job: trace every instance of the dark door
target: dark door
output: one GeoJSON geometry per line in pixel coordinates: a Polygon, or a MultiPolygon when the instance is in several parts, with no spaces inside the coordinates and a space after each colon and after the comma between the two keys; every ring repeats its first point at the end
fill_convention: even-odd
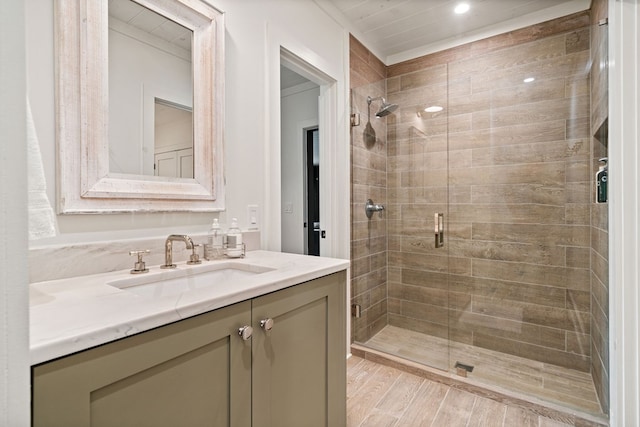
{"type": "Polygon", "coordinates": [[[320,256],[320,235],[319,192],[319,170],[318,143],[319,131],[317,127],[306,131],[306,178],[307,186],[306,190],[307,198],[307,216],[306,220],[307,228],[307,240],[308,244],[307,253],[310,255],[320,256]]]}

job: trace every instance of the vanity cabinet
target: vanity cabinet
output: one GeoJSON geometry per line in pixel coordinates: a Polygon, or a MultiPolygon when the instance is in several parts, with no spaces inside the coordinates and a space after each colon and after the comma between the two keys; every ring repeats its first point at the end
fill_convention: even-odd
{"type": "Polygon", "coordinates": [[[237,336],[238,328],[250,323],[251,302],[243,302],[53,361],[33,368],[33,425],[46,427],[101,426],[250,426],[250,412],[243,405],[251,391],[251,344],[237,336]]]}
{"type": "Polygon", "coordinates": [[[32,409],[34,426],[199,426],[261,427],[312,426],[344,426],[346,422],[346,272],[340,272],[126,338],[34,367],[32,373],[32,409]],[[253,334],[245,340],[237,333],[244,326],[252,326],[253,334]]]}
{"type": "Polygon", "coordinates": [[[253,427],[338,427],[346,425],[346,272],[340,272],[257,298],[252,303],[252,313],[254,329],[252,346],[253,362],[252,377],[253,427]],[[271,324],[269,320],[274,321],[271,330],[266,332],[271,324]]]}

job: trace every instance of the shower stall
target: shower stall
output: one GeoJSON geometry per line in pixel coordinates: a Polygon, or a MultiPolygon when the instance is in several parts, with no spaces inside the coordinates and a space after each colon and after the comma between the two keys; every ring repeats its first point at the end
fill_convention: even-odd
{"type": "Polygon", "coordinates": [[[606,139],[602,135],[602,116],[593,105],[602,102],[601,86],[606,88],[606,77],[597,56],[606,58],[606,29],[591,24],[589,14],[543,23],[537,36],[515,42],[508,35],[494,37],[490,42],[467,45],[384,68],[385,75],[378,79],[371,78],[381,74],[362,45],[352,37],[352,112],[368,119],[352,129],[352,341],[363,348],[376,350],[465,377],[472,381],[559,404],[593,414],[603,414],[608,406],[607,313],[607,235],[606,204],[595,204],[593,177],[600,157],[606,157],[606,139]],[[398,109],[384,117],[370,117],[371,99],[383,98],[383,105],[398,104],[398,109]],[[383,208],[369,218],[364,205],[369,198],[383,208]],[[362,72],[368,62],[371,72],[362,72]]]}

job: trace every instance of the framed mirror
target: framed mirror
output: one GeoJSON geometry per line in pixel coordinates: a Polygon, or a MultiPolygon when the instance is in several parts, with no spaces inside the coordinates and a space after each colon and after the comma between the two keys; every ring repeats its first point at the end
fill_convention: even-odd
{"type": "MultiPolygon", "coordinates": [[[[55,4],[56,76],[56,135],[58,147],[57,171],[58,175],[57,198],[58,211],[63,214],[147,211],[194,211],[207,212],[224,210],[223,138],[224,134],[224,21],[222,13],[201,0],[126,0],[128,5],[119,0],[57,0],[55,4]],[[187,81],[178,84],[176,74],[169,73],[166,63],[142,66],[135,61],[148,54],[128,53],[131,60],[120,60],[117,72],[109,61],[110,43],[109,7],[124,9],[137,8],[149,15],[138,19],[144,23],[128,31],[122,22],[112,23],[118,34],[144,32],[144,25],[155,28],[168,27],[172,36],[151,34],[160,38],[175,39],[178,47],[153,42],[149,34],[143,34],[143,44],[158,44],[160,50],[182,52],[183,62],[188,64],[187,81]],[[110,90],[110,72],[131,86],[123,90],[133,97],[119,102],[120,97],[110,90]],[[159,143],[173,148],[160,153],[156,148],[156,133],[172,141],[159,143]],[[176,173],[168,173],[167,151],[174,151],[176,173]],[[181,116],[183,130],[179,137],[169,122],[181,116]],[[150,68],[150,73],[132,78],[138,68],[150,68]],[[157,154],[163,163],[163,174],[157,173],[157,154]],[[191,121],[190,148],[186,146],[189,130],[185,122],[191,121]],[[140,120],[120,120],[122,116],[134,117],[140,120]],[[111,115],[118,125],[110,128],[111,115]],[[128,159],[133,159],[130,166],[122,167],[128,159]],[[177,110],[170,120],[168,110],[177,110]],[[130,126],[129,121],[137,121],[139,125],[130,126]]],[[[127,14],[120,13],[118,21],[128,21],[127,14]]],[[[124,42],[129,47],[137,42],[124,42]]],[[[139,11],[129,16],[139,16],[139,11]]]]}

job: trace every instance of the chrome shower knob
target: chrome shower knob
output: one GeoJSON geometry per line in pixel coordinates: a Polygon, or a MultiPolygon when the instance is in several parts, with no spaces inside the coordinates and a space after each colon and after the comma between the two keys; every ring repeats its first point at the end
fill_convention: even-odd
{"type": "Polygon", "coordinates": [[[384,211],[385,207],[381,204],[375,204],[372,199],[367,199],[367,200],[365,204],[365,209],[366,215],[368,219],[371,219],[375,211],[376,212],[380,212],[380,215],[382,215],[382,211],[384,211]]]}

